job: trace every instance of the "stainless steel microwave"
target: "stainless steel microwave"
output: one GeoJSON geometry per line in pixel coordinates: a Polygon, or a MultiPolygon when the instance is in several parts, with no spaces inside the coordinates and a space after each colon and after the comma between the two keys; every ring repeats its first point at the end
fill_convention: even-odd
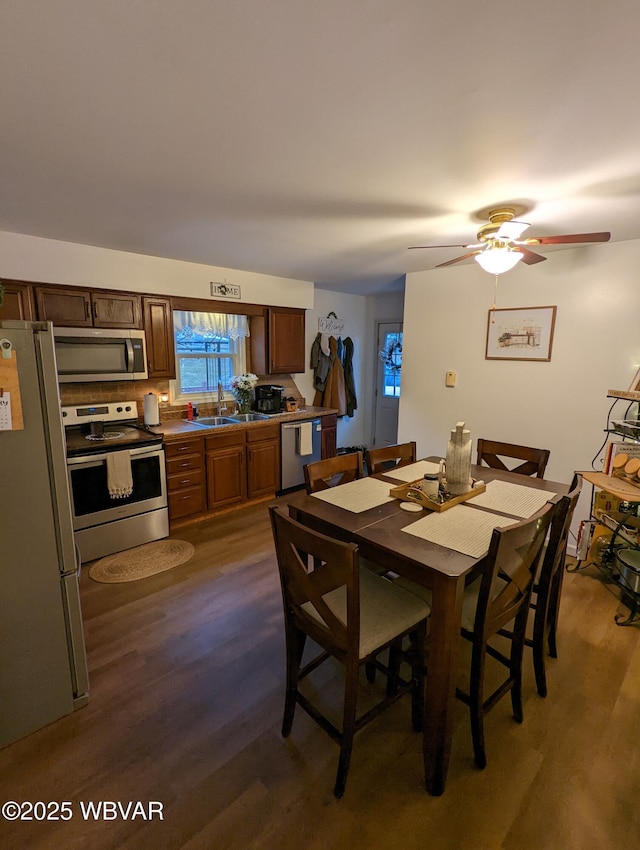
{"type": "Polygon", "coordinates": [[[144,379],[148,378],[144,331],[129,329],[86,328],[67,328],[54,326],[54,336],[58,376],[59,383],[78,382],[119,381],[144,379]]]}

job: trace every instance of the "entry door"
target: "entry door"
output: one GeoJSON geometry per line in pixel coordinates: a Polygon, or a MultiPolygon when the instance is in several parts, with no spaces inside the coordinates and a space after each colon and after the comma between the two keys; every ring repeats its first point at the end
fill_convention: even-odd
{"type": "Polygon", "coordinates": [[[373,445],[378,448],[397,443],[399,401],[401,388],[401,376],[403,335],[401,322],[380,322],[378,326],[376,356],[377,362],[376,383],[375,418],[373,445]]]}

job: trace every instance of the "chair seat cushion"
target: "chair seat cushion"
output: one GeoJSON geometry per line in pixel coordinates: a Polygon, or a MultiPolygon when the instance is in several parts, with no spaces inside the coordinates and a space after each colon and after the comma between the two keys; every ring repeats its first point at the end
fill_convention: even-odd
{"type": "MultiPolygon", "coordinates": [[[[361,567],[359,572],[360,592],[360,627],[359,658],[363,659],[390,642],[399,635],[409,631],[430,614],[430,606],[416,596],[398,587],[393,583],[361,567]]],[[[342,586],[328,593],[323,598],[326,603],[342,622],[346,624],[346,587],[342,586]]],[[[318,622],[323,621],[312,603],[305,603],[301,607],[318,622]]]]}

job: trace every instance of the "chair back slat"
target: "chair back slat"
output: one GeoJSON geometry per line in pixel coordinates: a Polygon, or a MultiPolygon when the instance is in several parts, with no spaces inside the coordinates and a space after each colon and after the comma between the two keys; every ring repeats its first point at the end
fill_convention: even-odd
{"type": "Polygon", "coordinates": [[[542,551],[543,544],[552,518],[554,506],[548,504],[530,519],[523,520],[505,528],[494,530],[480,586],[474,631],[477,635],[491,636],[512,620],[520,611],[528,608],[529,599],[542,551]]]}
{"type": "Polygon", "coordinates": [[[479,438],[477,444],[477,464],[481,466],[483,462],[489,467],[504,471],[510,471],[515,473],[543,478],[550,454],[549,450],[501,442],[479,438]],[[504,462],[503,458],[522,461],[522,463],[514,467],[510,467],[504,462]]]}
{"type": "Polygon", "coordinates": [[[357,653],[359,637],[359,559],[356,545],[335,540],[305,527],[290,517],[278,506],[269,507],[282,590],[285,614],[291,626],[296,619],[304,624],[304,628],[320,645],[345,652],[353,650],[357,653]],[[341,589],[346,596],[346,622],[342,621],[327,604],[323,596],[341,589]],[[318,614],[314,618],[311,608],[318,614]]]}

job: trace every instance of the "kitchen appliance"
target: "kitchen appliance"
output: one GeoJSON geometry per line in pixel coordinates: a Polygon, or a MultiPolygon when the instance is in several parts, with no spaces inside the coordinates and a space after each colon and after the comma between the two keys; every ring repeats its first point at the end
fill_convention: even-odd
{"type": "Polygon", "coordinates": [[[321,460],[321,419],[284,422],[281,425],[281,487],[283,491],[304,485],[304,465],[321,460]]]}
{"type": "MultiPolygon", "coordinates": [[[[0,506],[0,746],[4,746],[87,704],[89,687],[78,584],[80,565],[75,551],[56,370],[52,324],[0,320],[0,338],[11,343],[19,391],[23,427],[16,430],[0,430],[0,460],[2,499],[0,506]]],[[[19,425],[17,392],[11,391],[12,427],[19,425]]]]}
{"type": "Polygon", "coordinates": [[[254,406],[255,410],[262,413],[280,413],[283,407],[283,395],[285,388],[279,385],[257,385],[254,390],[255,399],[254,406]]]}
{"type": "Polygon", "coordinates": [[[58,378],[59,383],[80,382],[115,381],[146,379],[148,377],[144,331],[132,329],[79,328],[54,327],[54,331],[58,378]]]}
{"type": "Polygon", "coordinates": [[[61,409],[66,433],[68,478],[71,495],[72,518],[76,544],[83,562],[169,536],[169,531],[164,450],[162,444],[162,435],[137,425],[138,414],[136,401],[126,401],[66,406],[61,409]],[[110,495],[108,483],[109,453],[126,452],[130,463],[132,491],[130,495],[115,498],[110,495]],[[96,421],[103,424],[103,434],[94,434],[96,421]]]}

